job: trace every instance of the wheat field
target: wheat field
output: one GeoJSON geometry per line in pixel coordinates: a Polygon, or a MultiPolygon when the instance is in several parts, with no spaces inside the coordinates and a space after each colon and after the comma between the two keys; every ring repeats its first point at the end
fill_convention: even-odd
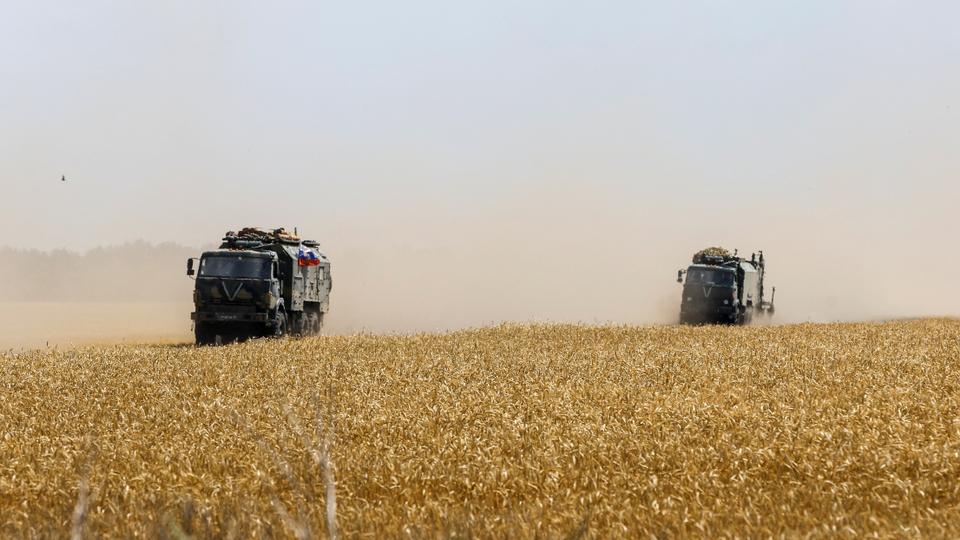
{"type": "Polygon", "coordinates": [[[200,349],[185,345],[124,345],[5,354],[0,359],[0,535],[18,537],[298,537],[302,538],[461,537],[952,537],[960,537],[960,320],[929,319],[869,324],[810,324],[762,327],[597,327],[558,325],[507,325],[452,333],[405,336],[364,335],[266,341],[200,349]]]}

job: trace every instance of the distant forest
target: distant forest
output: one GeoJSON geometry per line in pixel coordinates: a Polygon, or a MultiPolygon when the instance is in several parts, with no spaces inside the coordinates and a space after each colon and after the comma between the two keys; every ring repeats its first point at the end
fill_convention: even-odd
{"type": "Polygon", "coordinates": [[[77,253],[64,250],[47,251],[0,248],[0,302],[96,302],[191,301],[192,282],[185,274],[187,258],[197,256],[201,250],[170,243],[152,244],[144,242],[135,242],[122,245],[96,248],[84,253],[77,253]]]}

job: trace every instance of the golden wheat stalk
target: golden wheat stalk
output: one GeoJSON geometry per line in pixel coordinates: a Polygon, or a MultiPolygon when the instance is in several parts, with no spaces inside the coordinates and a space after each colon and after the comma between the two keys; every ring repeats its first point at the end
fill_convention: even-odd
{"type": "Polygon", "coordinates": [[[0,357],[0,536],[148,537],[180,531],[198,538],[243,536],[420,537],[625,537],[960,536],[960,322],[949,318],[870,324],[811,324],[744,328],[510,325],[440,334],[320,337],[204,348],[170,345],[132,345],[34,351],[0,357]],[[97,464],[78,476],[70,473],[89,451],[96,440],[97,464]]]}

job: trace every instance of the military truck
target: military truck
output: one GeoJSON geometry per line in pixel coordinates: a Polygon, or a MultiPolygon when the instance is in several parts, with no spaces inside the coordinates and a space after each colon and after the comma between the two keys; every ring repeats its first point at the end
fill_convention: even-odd
{"type": "Polygon", "coordinates": [[[773,316],[775,287],[773,288],[768,302],[764,295],[765,263],[763,252],[753,253],[749,259],[737,256],[736,250],[732,253],[722,248],[707,248],[694,254],[691,265],[685,270],[678,270],[677,283],[683,283],[683,295],[681,299],[680,324],[749,324],[755,315],[773,316]]]}
{"type": "Polygon", "coordinates": [[[195,278],[193,322],[197,346],[245,340],[251,337],[281,336],[286,334],[311,335],[319,333],[329,306],[329,296],[332,286],[329,258],[318,250],[318,242],[301,239],[283,229],[265,230],[245,227],[239,231],[226,233],[219,248],[187,261],[187,275],[195,278]]]}

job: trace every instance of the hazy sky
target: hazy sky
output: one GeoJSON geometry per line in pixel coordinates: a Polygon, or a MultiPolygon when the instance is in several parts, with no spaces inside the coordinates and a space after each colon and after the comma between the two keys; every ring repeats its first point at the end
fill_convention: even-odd
{"type": "MultiPolygon", "coordinates": [[[[623,288],[565,310],[548,307],[544,273],[569,277],[555,287],[669,277],[700,246],[719,244],[776,253],[781,279],[798,288],[805,277],[869,272],[886,288],[917,276],[916,266],[958,264],[955,207],[960,191],[960,2],[722,2],[226,2],[73,1],[3,1],[0,11],[0,223],[4,245],[84,248],[139,239],[197,245],[214,241],[224,230],[247,224],[299,226],[346,266],[397,264],[396,252],[426,261],[456,282],[477,252],[489,258],[480,272],[498,273],[529,295],[516,301],[544,308],[504,310],[505,316],[552,315],[561,318],[615,318],[631,309],[604,310],[623,288]],[[829,266],[799,268],[816,260],[829,266]]],[[[916,288],[896,295],[916,310],[960,313],[958,288],[950,282],[933,303],[916,288]]],[[[849,291],[835,286],[817,299],[834,298],[849,291]]]]}

